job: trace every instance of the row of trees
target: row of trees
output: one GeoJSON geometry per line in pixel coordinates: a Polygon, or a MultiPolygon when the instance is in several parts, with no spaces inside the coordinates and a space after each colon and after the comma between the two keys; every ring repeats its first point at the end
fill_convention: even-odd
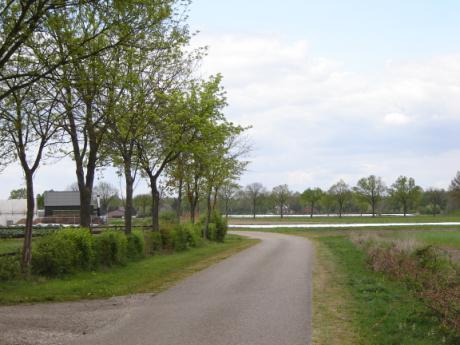
{"type": "MultiPolygon", "coordinates": [[[[194,77],[194,71],[204,53],[203,49],[191,49],[189,43],[192,36],[185,21],[189,1],[175,0],[115,0],[97,1],[87,0],[65,1],[56,0],[16,1],[0,1],[2,17],[0,24],[0,115],[1,163],[3,167],[17,160],[22,168],[26,184],[27,208],[25,237],[22,255],[22,265],[26,270],[30,265],[33,216],[35,207],[33,179],[43,159],[70,156],[75,163],[76,180],[80,197],[80,223],[87,228],[91,223],[91,203],[96,172],[99,168],[110,165],[115,166],[124,177],[125,231],[130,234],[132,226],[134,184],[137,179],[146,178],[150,185],[152,202],[151,217],[153,230],[159,230],[160,179],[177,192],[181,201],[184,190],[193,209],[200,198],[206,198],[208,220],[215,204],[216,196],[223,184],[238,177],[247,164],[239,159],[248,149],[239,137],[245,129],[228,121],[223,114],[226,101],[220,74],[203,81],[194,77]]],[[[207,226],[203,234],[207,236],[207,226]]]]}
{"type": "Polygon", "coordinates": [[[221,197],[223,201],[221,206],[226,215],[230,212],[244,214],[250,213],[255,217],[257,213],[267,213],[278,212],[282,218],[286,212],[299,214],[308,213],[312,218],[315,211],[327,214],[334,212],[341,216],[345,212],[349,212],[361,214],[370,212],[374,217],[379,213],[386,212],[390,213],[397,212],[406,215],[412,211],[416,211],[435,215],[449,208],[453,209],[458,208],[460,199],[460,171],[452,181],[448,190],[433,188],[423,189],[415,183],[415,179],[401,175],[388,188],[381,178],[373,175],[360,179],[355,186],[351,187],[341,179],[327,190],[319,188],[309,188],[301,193],[290,191],[287,185],[280,185],[269,191],[260,183],[252,183],[243,188],[237,185],[230,186],[223,189],[221,197]]]}

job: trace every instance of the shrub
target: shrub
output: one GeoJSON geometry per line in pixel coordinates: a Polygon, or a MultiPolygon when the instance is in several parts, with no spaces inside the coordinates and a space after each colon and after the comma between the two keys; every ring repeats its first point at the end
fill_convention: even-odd
{"type": "Polygon", "coordinates": [[[189,223],[182,225],[187,235],[187,245],[190,247],[196,247],[202,245],[203,241],[203,239],[201,235],[201,230],[200,226],[192,224],[193,223],[189,223]]]}
{"type": "Polygon", "coordinates": [[[138,231],[133,231],[127,238],[127,257],[130,259],[138,259],[143,257],[144,255],[144,248],[145,244],[144,241],[144,237],[142,233],[138,231]]]}
{"type": "Polygon", "coordinates": [[[153,255],[163,249],[162,237],[160,232],[152,231],[148,231],[144,233],[145,251],[147,256],[148,255],[153,255]]]}
{"type": "Polygon", "coordinates": [[[0,282],[5,281],[12,280],[20,276],[20,263],[19,258],[20,258],[19,254],[14,256],[4,256],[0,257],[0,282]]]}
{"type": "Polygon", "coordinates": [[[128,240],[124,233],[115,231],[105,231],[96,237],[95,246],[97,254],[97,259],[98,263],[107,266],[112,266],[116,264],[121,264],[125,263],[127,256],[128,240]]]}
{"type": "Polygon", "coordinates": [[[225,240],[225,237],[227,233],[227,227],[228,229],[227,221],[217,212],[213,212],[212,216],[211,217],[211,222],[215,224],[215,232],[213,237],[210,237],[213,241],[222,242],[225,240]]]}
{"type": "Polygon", "coordinates": [[[174,250],[174,241],[173,236],[172,234],[176,226],[175,224],[167,223],[162,223],[164,224],[160,224],[160,232],[162,247],[165,250],[174,250]]]}
{"type": "Polygon", "coordinates": [[[70,241],[57,233],[53,233],[39,239],[32,251],[32,272],[36,274],[41,274],[49,276],[53,276],[63,274],[72,271],[72,254],[73,250],[70,241]]]}
{"type": "Polygon", "coordinates": [[[216,240],[216,236],[217,228],[215,223],[209,223],[208,226],[208,239],[212,241],[214,241],[216,240]]]}
{"type": "Polygon", "coordinates": [[[160,213],[159,216],[160,221],[170,223],[177,223],[177,216],[176,212],[172,211],[164,211],[160,213]]]}
{"type": "Polygon", "coordinates": [[[173,248],[176,251],[182,251],[187,249],[188,245],[188,232],[185,228],[185,227],[181,225],[177,225],[171,233],[173,248]]]}

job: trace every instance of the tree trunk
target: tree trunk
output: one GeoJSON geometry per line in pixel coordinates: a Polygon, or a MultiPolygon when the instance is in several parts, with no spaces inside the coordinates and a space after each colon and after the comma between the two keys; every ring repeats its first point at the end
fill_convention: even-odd
{"type": "Polygon", "coordinates": [[[282,203],[280,206],[280,216],[282,220],[284,216],[284,208],[282,203]]]}
{"type": "Polygon", "coordinates": [[[177,201],[177,210],[176,208],[177,219],[179,224],[181,223],[182,209],[182,196],[183,184],[183,180],[181,177],[179,180],[178,194],[177,201]]]}
{"type": "Polygon", "coordinates": [[[314,218],[313,217],[314,203],[311,203],[311,209],[310,218],[314,218]]]}
{"type": "Polygon", "coordinates": [[[132,176],[131,166],[131,162],[129,160],[125,160],[125,182],[126,186],[125,217],[125,234],[131,234],[132,228],[133,203],[133,188],[134,180],[132,176]]]}
{"type": "Polygon", "coordinates": [[[207,193],[207,210],[204,229],[203,236],[205,239],[209,239],[209,225],[211,216],[212,208],[212,204],[211,199],[212,189],[209,189],[207,193]]]}
{"type": "Polygon", "coordinates": [[[218,191],[220,190],[216,187],[214,191],[212,205],[212,210],[215,210],[217,205],[218,195],[218,191]]]}
{"type": "Polygon", "coordinates": [[[31,250],[32,244],[32,240],[33,222],[35,203],[34,197],[33,182],[33,174],[30,170],[28,171],[24,170],[25,172],[26,183],[27,203],[26,223],[24,237],[22,256],[21,264],[23,273],[28,273],[31,265],[32,254],[31,250]]]}
{"type": "Polygon", "coordinates": [[[375,218],[375,203],[374,202],[370,203],[372,204],[372,217],[375,218]]]}
{"type": "Polygon", "coordinates": [[[150,176],[151,193],[152,197],[152,215],[151,213],[152,221],[152,230],[154,231],[158,231],[160,230],[159,221],[159,210],[160,194],[158,190],[157,183],[157,178],[153,176],[150,176]]]}
{"type": "Polygon", "coordinates": [[[256,217],[256,198],[253,198],[253,219],[257,218],[256,217]]]}
{"type": "Polygon", "coordinates": [[[228,207],[229,203],[229,199],[228,197],[225,201],[225,215],[227,220],[228,218],[228,212],[229,214],[228,210],[229,209],[228,207]]]}

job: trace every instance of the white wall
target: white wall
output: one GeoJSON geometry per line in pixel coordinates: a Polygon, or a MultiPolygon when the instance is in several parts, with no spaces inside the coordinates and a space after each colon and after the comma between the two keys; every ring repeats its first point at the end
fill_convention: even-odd
{"type": "Polygon", "coordinates": [[[26,217],[27,203],[26,199],[17,199],[13,200],[0,200],[0,226],[6,226],[8,221],[12,221],[14,223],[26,217]]]}

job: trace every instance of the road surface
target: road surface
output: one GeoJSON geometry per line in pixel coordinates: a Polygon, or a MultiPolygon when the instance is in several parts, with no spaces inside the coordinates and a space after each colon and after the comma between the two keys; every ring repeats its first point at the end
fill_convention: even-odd
{"type": "Polygon", "coordinates": [[[308,345],[311,338],[311,271],[313,256],[311,244],[303,238],[271,233],[244,232],[245,235],[261,239],[261,243],[188,278],[172,288],[155,296],[147,294],[113,298],[108,300],[6,307],[0,308],[0,344],[48,344],[173,345],[308,345]]]}

